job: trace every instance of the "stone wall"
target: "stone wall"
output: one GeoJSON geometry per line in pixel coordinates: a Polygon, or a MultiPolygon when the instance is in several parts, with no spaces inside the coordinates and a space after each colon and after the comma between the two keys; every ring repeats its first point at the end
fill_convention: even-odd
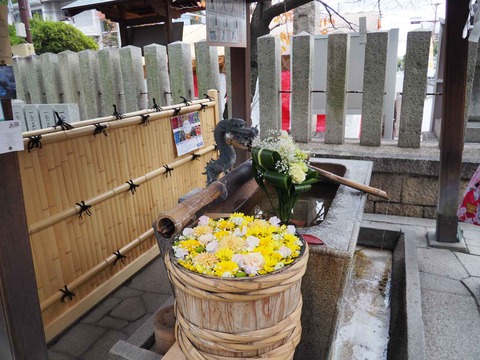
{"type": "MultiPolygon", "coordinates": [[[[370,186],[378,188],[387,192],[389,196],[389,201],[369,194],[365,208],[365,213],[372,213],[423,218],[436,218],[436,212],[439,190],[438,186],[439,166],[439,154],[438,143],[422,143],[421,149],[400,149],[394,143],[382,142],[382,146],[377,148],[358,146],[358,141],[352,141],[343,145],[329,145],[321,143],[311,143],[303,147],[314,153],[316,157],[365,160],[373,161],[373,171],[370,186]]],[[[459,202],[470,179],[480,163],[480,144],[466,144],[463,156],[461,187],[459,195],[459,202]]]]}

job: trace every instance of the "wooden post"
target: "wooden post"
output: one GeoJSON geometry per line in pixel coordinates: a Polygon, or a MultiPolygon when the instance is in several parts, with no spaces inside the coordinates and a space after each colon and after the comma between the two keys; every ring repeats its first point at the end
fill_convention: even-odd
{"type": "MultiPolygon", "coordinates": [[[[16,359],[26,359],[47,360],[47,352],[38,296],[26,219],[20,173],[17,154],[13,152],[0,155],[0,168],[2,172],[0,191],[0,198],[2,202],[0,210],[0,358],[5,360],[16,359]]],[[[2,102],[6,119],[12,119],[11,104],[9,100],[2,102]]]]}
{"type": "Polygon", "coordinates": [[[464,110],[466,101],[466,83],[468,52],[468,40],[462,38],[463,27],[469,11],[469,0],[448,0],[446,4],[446,58],[444,74],[443,111],[440,141],[440,157],[439,196],[437,212],[436,241],[451,243],[460,241],[458,234],[458,219],[456,215],[458,204],[462,166],[462,155],[464,143],[464,110]]]}
{"type": "MultiPolygon", "coordinates": [[[[232,111],[231,118],[240,118],[245,120],[247,126],[252,126],[251,115],[251,95],[250,84],[251,72],[250,53],[251,49],[250,44],[250,5],[247,1],[246,11],[247,27],[246,35],[247,39],[247,48],[230,48],[232,88],[231,98],[232,104],[232,111]]],[[[243,162],[250,156],[244,151],[237,153],[236,167],[243,162]]]]}

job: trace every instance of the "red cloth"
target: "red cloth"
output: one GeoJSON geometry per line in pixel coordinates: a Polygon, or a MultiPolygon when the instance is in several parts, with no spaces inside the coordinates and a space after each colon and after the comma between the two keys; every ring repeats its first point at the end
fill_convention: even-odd
{"type": "Polygon", "coordinates": [[[476,225],[480,225],[480,166],[479,166],[469,183],[465,192],[463,200],[459,207],[457,214],[459,220],[465,222],[472,223],[476,225]]]}

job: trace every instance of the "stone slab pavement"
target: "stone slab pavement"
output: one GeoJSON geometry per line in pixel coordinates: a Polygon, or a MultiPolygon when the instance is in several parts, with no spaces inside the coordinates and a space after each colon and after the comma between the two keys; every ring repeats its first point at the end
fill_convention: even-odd
{"type": "Polygon", "coordinates": [[[161,258],[157,257],[139,272],[106,298],[99,304],[59,337],[48,344],[48,354],[50,360],[104,360],[109,359],[109,350],[120,340],[126,340],[131,336],[171,297],[172,291],[161,258]]]}
{"type": "Polygon", "coordinates": [[[435,230],[435,220],[368,214],[364,214],[362,225],[367,223],[370,227],[377,222],[380,228],[386,225],[390,229],[409,229],[415,231],[416,235],[422,306],[422,312],[425,334],[425,349],[426,359],[444,360],[449,359],[476,360],[480,359],[480,292],[480,226],[461,223],[460,227],[463,231],[465,241],[469,254],[445,249],[438,249],[429,247],[425,234],[435,230]]]}

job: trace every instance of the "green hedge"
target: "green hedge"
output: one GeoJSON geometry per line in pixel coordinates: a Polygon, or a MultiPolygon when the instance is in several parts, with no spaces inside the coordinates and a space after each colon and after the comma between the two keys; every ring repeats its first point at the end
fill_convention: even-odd
{"type": "MultiPolygon", "coordinates": [[[[30,20],[30,26],[32,38],[35,49],[35,53],[38,55],[48,52],[55,53],[59,53],[66,50],[77,52],[88,49],[97,50],[99,45],[91,38],[87,36],[73,26],[66,23],[40,19],[37,17],[30,20]]],[[[22,38],[15,36],[15,29],[14,25],[9,26],[10,34],[10,40],[12,45],[24,42],[22,38]]]]}

